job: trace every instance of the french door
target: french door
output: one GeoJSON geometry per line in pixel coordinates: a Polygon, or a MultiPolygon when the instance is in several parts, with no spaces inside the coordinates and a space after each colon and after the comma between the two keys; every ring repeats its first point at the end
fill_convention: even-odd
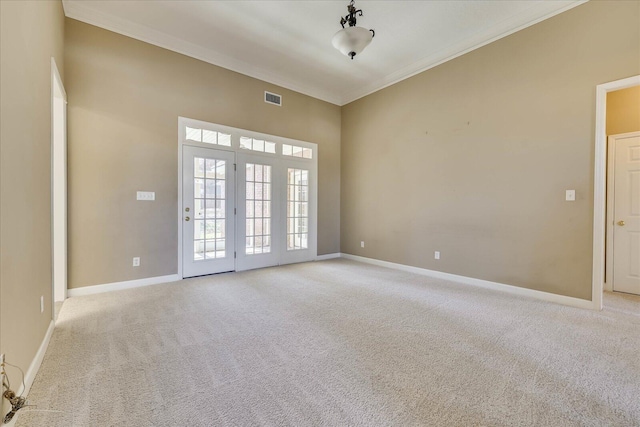
{"type": "Polygon", "coordinates": [[[316,259],[317,207],[317,149],[315,144],[188,119],[179,118],[181,184],[179,193],[181,250],[178,270],[184,278],[230,271],[252,269],[297,262],[309,261],[316,259]]]}
{"type": "Polygon", "coordinates": [[[284,194],[282,195],[284,210],[280,218],[285,239],[283,247],[281,251],[280,264],[303,262],[315,258],[317,245],[316,240],[316,217],[315,213],[317,209],[316,202],[316,173],[309,163],[301,160],[283,159],[281,168],[283,179],[284,194]]]}
{"type": "Polygon", "coordinates": [[[235,270],[235,228],[234,219],[235,197],[235,174],[234,170],[235,156],[234,152],[183,145],[182,208],[182,255],[183,277],[191,277],[235,270]]]}
{"type": "Polygon", "coordinates": [[[238,246],[236,264],[237,271],[278,265],[280,248],[284,239],[281,236],[279,220],[282,210],[280,204],[282,189],[282,181],[277,159],[248,153],[237,153],[238,198],[237,213],[239,220],[237,226],[238,246]]]}

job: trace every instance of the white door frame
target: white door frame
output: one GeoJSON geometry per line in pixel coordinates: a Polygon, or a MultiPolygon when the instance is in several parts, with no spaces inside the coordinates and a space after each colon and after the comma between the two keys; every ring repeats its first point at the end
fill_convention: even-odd
{"type": "Polygon", "coordinates": [[[640,85],[640,75],[602,84],[596,86],[596,107],[594,185],[593,238],[592,298],[593,308],[600,311],[603,306],[603,294],[605,279],[605,251],[606,243],[605,239],[606,221],[607,153],[606,114],[607,93],[640,85]]]}
{"type": "Polygon", "coordinates": [[[67,111],[67,96],[58,69],[55,59],[51,56],[51,212],[52,296],[52,318],[55,318],[55,303],[63,301],[67,298],[67,155],[67,128],[66,123],[67,111]]]}

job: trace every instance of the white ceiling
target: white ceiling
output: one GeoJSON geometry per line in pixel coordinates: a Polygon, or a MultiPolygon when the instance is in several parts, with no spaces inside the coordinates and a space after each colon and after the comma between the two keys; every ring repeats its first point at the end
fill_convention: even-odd
{"type": "Polygon", "coordinates": [[[348,1],[269,1],[207,1],[63,0],[66,16],[184,54],[253,77],[339,105],[345,104],[429,68],[581,4],[584,0],[524,1],[401,1],[357,0],[355,5],[365,13],[358,20],[358,26],[375,29],[375,38],[362,54],[351,60],[332,47],[331,38],[340,28],[339,19],[345,15],[348,1]]]}

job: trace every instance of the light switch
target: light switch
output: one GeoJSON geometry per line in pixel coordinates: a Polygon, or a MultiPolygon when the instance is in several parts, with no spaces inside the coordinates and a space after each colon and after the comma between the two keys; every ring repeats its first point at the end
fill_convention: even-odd
{"type": "Polygon", "coordinates": [[[575,190],[566,190],[566,198],[565,196],[566,201],[575,201],[575,190]]]}
{"type": "Polygon", "coordinates": [[[138,191],[137,194],[137,200],[150,201],[154,201],[155,199],[155,192],[138,191]]]}

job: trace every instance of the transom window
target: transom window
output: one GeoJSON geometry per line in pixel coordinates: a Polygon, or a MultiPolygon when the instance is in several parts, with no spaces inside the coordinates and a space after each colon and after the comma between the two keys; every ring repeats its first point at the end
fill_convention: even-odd
{"type": "Polygon", "coordinates": [[[240,148],[243,149],[274,154],[276,153],[276,144],[273,142],[257,139],[245,137],[240,137],[240,148]]]}
{"type": "Polygon", "coordinates": [[[313,149],[294,145],[284,144],[282,146],[282,154],[285,156],[299,157],[300,158],[312,159],[313,155],[313,149]]]}
{"type": "Polygon", "coordinates": [[[231,146],[231,135],[219,132],[208,130],[207,129],[193,128],[186,126],[186,139],[189,140],[211,144],[225,146],[231,146]]]}

